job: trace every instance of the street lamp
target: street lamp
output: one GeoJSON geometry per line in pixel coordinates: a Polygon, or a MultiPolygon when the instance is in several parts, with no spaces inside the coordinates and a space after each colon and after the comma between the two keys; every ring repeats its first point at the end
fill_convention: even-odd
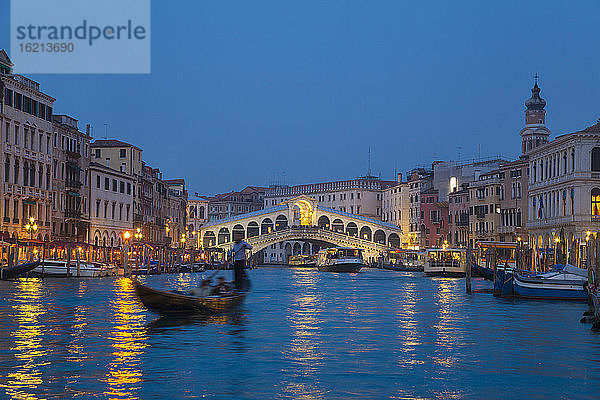
{"type": "Polygon", "coordinates": [[[138,227],[136,230],[136,233],[134,234],[134,238],[138,240],[138,241],[142,239],[143,235],[141,232],[141,228],[138,227]]]}
{"type": "Polygon", "coordinates": [[[35,218],[34,217],[30,217],[29,219],[29,223],[25,225],[25,229],[29,234],[29,241],[27,251],[28,260],[29,258],[29,253],[31,245],[31,241],[33,238],[33,234],[38,230],[38,226],[35,222],[35,218]]]}

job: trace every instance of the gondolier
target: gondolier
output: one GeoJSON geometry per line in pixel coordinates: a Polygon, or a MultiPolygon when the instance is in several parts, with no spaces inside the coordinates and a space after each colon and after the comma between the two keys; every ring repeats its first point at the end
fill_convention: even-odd
{"type": "Polygon", "coordinates": [[[246,250],[252,250],[252,246],[239,238],[237,238],[232,249],[231,254],[231,258],[233,259],[234,269],[234,283],[236,288],[241,291],[245,290],[244,285],[244,280],[245,276],[244,269],[246,261],[246,250]]]}

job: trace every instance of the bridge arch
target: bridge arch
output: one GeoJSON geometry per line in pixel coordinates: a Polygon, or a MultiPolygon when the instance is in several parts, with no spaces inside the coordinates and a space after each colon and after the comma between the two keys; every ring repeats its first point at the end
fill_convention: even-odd
{"type": "Polygon", "coordinates": [[[329,229],[330,225],[331,227],[330,221],[328,217],[324,215],[321,215],[318,220],[317,225],[321,228],[329,229]]]}
{"type": "Polygon", "coordinates": [[[249,238],[254,237],[259,235],[260,233],[259,227],[257,222],[253,221],[252,221],[248,223],[247,230],[247,237],[249,238]]]}
{"type": "Polygon", "coordinates": [[[299,219],[299,224],[303,226],[309,226],[313,225],[313,206],[309,200],[303,199],[298,199],[294,204],[294,225],[299,219]],[[296,207],[298,210],[298,215],[296,215],[296,207]]]}
{"type": "Polygon", "coordinates": [[[273,231],[273,222],[270,218],[266,218],[262,220],[261,225],[261,233],[262,235],[270,233],[273,231]]]}
{"type": "Polygon", "coordinates": [[[360,238],[363,239],[371,241],[372,239],[372,230],[367,226],[363,226],[360,230],[360,238]]]}
{"type": "Polygon", "coordinates": [[[310,244],[308,242],[304,242],[302,246],[302,254],[307,255],[311,253],[310,250],[310,244]]]}
{"type": "Polygon", "coordinates": [[[245,230],[243,226],[239,224],[237,224],[233,227],[232,232],[232,238],[234,241],[238,239],[245,239],[245,230]]]}
{"type": "Polygon", "coordinates": [[[301,247],[299,242],[295,242],[297,243],[294,243],[293,251],[293,255],[297,255],[301,254],[301,247]]]}
{"type": "Polygon", "coordinates": [[[228,228],[224,227],[220,229],[218,235],[218,244],[221,244],[226,243],[231,241],[230,238],[230,233],[228,228]]]}
{"type": "Polygon", "coordinates": [[[275,231],[278,231],[284,229],[288,227],[288,218],[284,215],[278,215],[275,220],[275,231]]]}
{"type": "Polygon", "coordinates": [[[401,243],[400,238],[396,233],[391,233],[388,238],[388,244],[390,247],[397,248],[397,249],[401,247],[401,243]]]}
{"type": "Polygon", "coordinates": [[[384,244],[385,246],[386,240],[386,235],[383,230],[376,230],[373,236],[373,241],[380,244],[384,244]]]}
{"type": "Polygon", "coordinates": [[[346,226],[346,233],[350,236],[358,237],[358,229],[357,225],[353,222],[349,222],[346,226]]]}
{"type": "Polygon", "coordinates": [[[340,219],[334,219],[331,225],[333,231],[343,233],[344,231],[344,224],[342,220],[340,219]]]}

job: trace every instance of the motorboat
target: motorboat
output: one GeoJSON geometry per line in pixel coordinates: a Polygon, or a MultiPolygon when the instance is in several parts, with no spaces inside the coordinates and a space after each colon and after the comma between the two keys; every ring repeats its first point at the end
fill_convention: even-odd
{"type": "Polygon", "coordinates": [[[317,259],[317,267],[319,271],[330,272],[346,272],[355,273],[365,266],[362,254],[362,249],[346,247],[335,247],[324,249],[319,251],[317,259]]]}
{"type": "Polygon", "coordinates": [[[461,249],[443,248],[441,249],[430,249],[426,250],[426,255],[424,267],[424,272],[426,276],[462,277],[466,276],[466,249],[461,249]]]}
{"type": "Polygon", "coordinates": [[[112,267],[108,268],[104,264],[98,263],[93,263],[80,261],[78,266],[76,261],[71,261],[67,269],[67,261],[63,260],[41,260],[38,266],[31,271],[31,276],[52,277],[100,277],[112,275],[114,270],[112,267]]]}

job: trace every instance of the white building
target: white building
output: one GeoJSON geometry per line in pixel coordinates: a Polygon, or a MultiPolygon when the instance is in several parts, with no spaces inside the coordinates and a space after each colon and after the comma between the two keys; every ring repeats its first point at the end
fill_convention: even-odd
{"type": "Polygon", "coordinates": [[[546,247],[553,248],[557,243],[561,253],[566,253],[569,263],[575,264],[580,256],[577,250],[584,246],[587,232],[600,232],[600,121],[596,124],[581,131],[563,135],[545,144],[542,143],[528,151],[529,161],[528,222],[529,238],[530,244],[538,250],[546,247]]]}
{"type": "Polygon", "coordinates": [[[52,164],[53,146],[58,145],[53,140],[52,110],[55,99],[40,91],[39,83],[20,75],[12,75],[12,63],[4,51],[0,49],[0,134],[4,168],[3,184],[0,189],[2,216],[0,230],[7,236],[30,237],[24,228],[30,217],[35,218],[38,229],[32,237],[49,240],[51,233],[52,183],[52,164]]]}
{"type": "MultiPolygon", "coordinates": [[[[402,174],[398,174],[398,181],[397,185],[387,188],[382,191],[382,220],[386,222],[392,223],[400,227],[403,232],[410,232],[410,222],[409,215],[410,211],[409,192],[409,186],[407,182],[401,182],[402,178],[402,174]]],[[[405,248],[408,244],[408,235],[404,236],[405,240],[402,244],[405,248]]]]}
{"type": "Polygon", "coordinates": [[[124,231],[133,230],[133,201],[134,197],[133,190],[136,180],[129,174],[115,170],[101,164],[93,162],[89,166],[90,176],[90,232],[89,243],[105,246],[121,246],[124,231]]]}

